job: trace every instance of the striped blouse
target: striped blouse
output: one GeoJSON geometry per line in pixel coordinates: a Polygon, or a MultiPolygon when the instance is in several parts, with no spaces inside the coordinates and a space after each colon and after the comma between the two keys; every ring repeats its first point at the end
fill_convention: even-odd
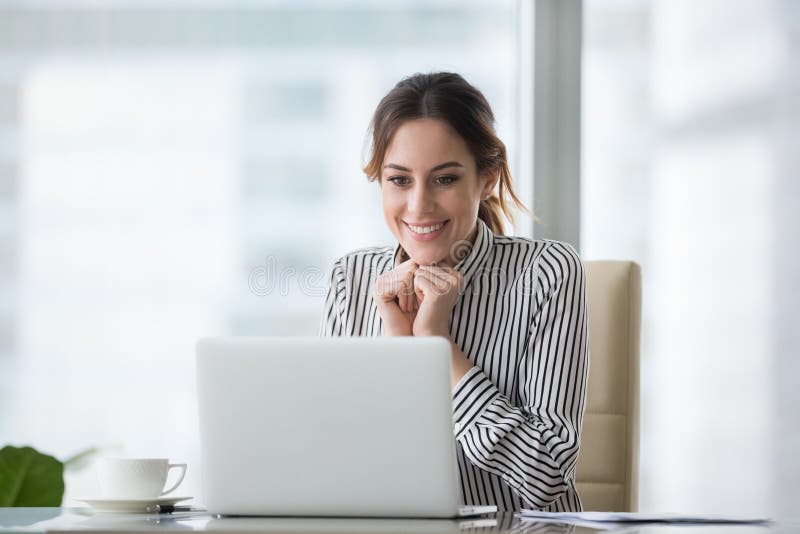
{"type": "MultiPolygon", "coordinates": [[[[571,245],[551,240],[495,235],[480,219],[478,233],[469,253],[454,267],[463,274],[465,285],[450,317],[450,336],[474,365],[453,389],[453,417],[462,504],[493,504],[506,511],[532,508],[556,511],[577,511],[582,508],[575,484],[575,469],[578,455],[588,372],[588,345],[585,276],[581,260],[571,245]]],[[[363,248],[347,254],[334,263],[320,328],[321,336],[380,336],[382,321],[371,295],[376,277],[402,263],[400,246],[363,248]]]]}

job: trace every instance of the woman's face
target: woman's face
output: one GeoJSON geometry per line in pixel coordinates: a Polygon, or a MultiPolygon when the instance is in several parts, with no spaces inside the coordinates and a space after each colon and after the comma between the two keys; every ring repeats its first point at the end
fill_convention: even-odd
{"type": "Polygon", "coordinates": [[[412,260],[421,265],[429,265],[434,262],[454,265],[460,258],[450,256],[453,251],[464,250],[456,244],[462,240],[474,241],[478,211],[480,200],[491,192],[497,180],[497,176],[478,175],[475,161],[464,140],[445,122],[433,119],[418,119],[403,123],[396,131],[386,151],[381,172],[381,185],[384,215],[388,227],[412,260]]]}

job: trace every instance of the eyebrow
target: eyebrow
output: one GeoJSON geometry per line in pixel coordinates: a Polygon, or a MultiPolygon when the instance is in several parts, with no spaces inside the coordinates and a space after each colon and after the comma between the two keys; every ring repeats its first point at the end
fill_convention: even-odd
{"type": "MultiPolygon", "coordinates": [[[[454,167],[463,167],[463,165],[458,162],[454,161],[450,161],[438,165],[432,168],[430,172],[434,172],[445,168],[454,167]]],[[[411,172],[411,169],[397,164],[390,163],[383,166],[384,169],[389,168],[407,172],[411,172]]]]}

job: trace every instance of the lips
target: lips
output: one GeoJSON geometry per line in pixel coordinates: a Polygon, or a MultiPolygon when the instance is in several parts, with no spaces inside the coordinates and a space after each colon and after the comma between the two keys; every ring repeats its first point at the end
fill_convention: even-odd
{"type": "Polygon", "coordinates": [[[444,223],[450,220],[433,220],[431,221],[422,221],[418,222],[402,221],[405,223],[409,225],[420,226],[430,226],[444,223]]]}
{"type": "Polygon", "coordinates": [[[444,221],[417,223],[411,224],[404,221],[404,223],[409,233],[415,240],[422,241],[428,241],[434,239],[443,233],[447,227],[449,220],[444,221]]]}
{"type": "Polygon", "coordinates": [[[447,221],[441,221],[439,222],[411,223],[406,223],[409,228],[414,232],[420,234],[424,234],[433,232],[437,231],[442,228],[447,221]]]}

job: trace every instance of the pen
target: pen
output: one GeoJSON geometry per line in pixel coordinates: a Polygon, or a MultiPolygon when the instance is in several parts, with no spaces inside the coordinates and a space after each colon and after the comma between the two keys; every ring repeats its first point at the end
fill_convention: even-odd
{"type": "Polygon", "coordinates": [[[162,514],[178,512],[190,512],[194,511],[201,512],[205,512],[205,509],[188,506],[164,505],[151,505],[146,507],[146,512],[151,513],[162,513],[162,514]]]}

